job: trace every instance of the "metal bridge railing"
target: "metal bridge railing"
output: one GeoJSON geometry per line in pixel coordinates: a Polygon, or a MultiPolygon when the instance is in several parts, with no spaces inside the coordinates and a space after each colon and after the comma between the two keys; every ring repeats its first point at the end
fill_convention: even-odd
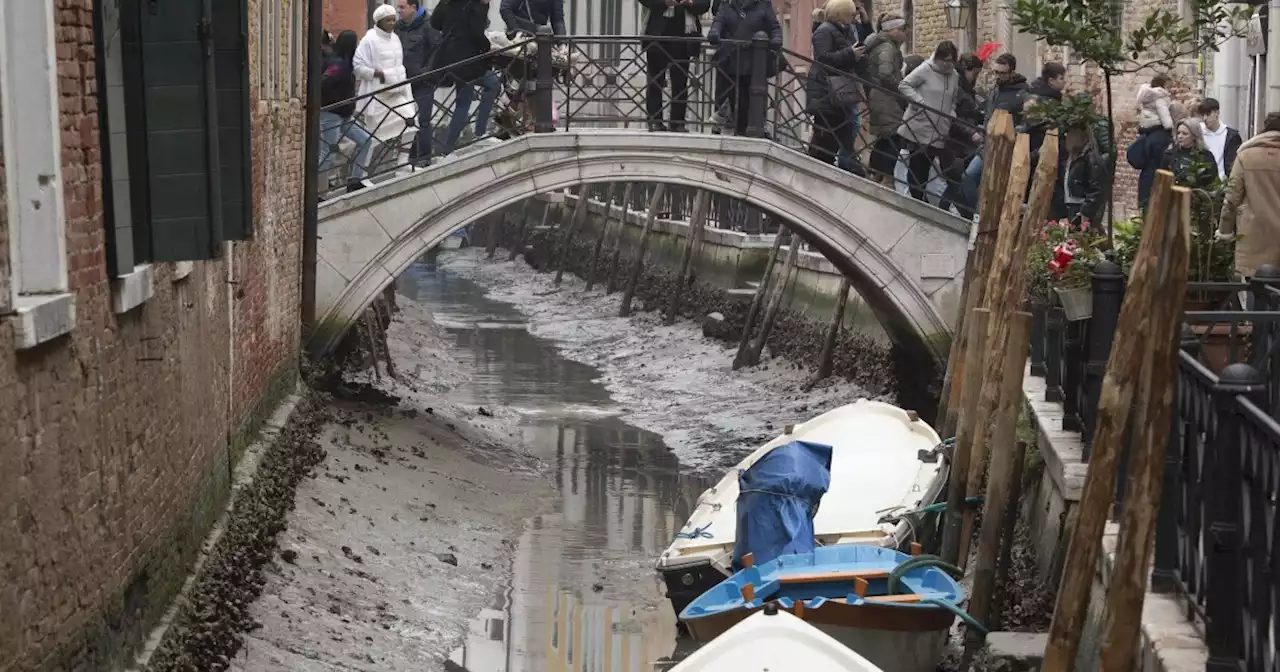
{"type": "MultiPolygon", "coordinates": [[[[771,47],[762,34],[748,42],[723,41],[713,48],[698,38],[647,38],[640,36],[554,36],[543,33],[359,97],[324,106],[326,113],[353,112],[339,125],[322,123],[322,169],[330,187],[321,199],[337,196],[348,183],[365,186],[402,174],[465,146],[489,139],[505,139],[531,132],[554,132],[558,130],[647,128],[698,133],[725,133],[767,138],[796,151],[807,152],[815,123],[805,92],[809,77],[821,73],[847,75],[860,84],[863,93],[895,102],[904,110],[904,120],[933,131],[940,139],[934,147],[920,147],[894,137],[894,175],[883,177],[889,187],[946,208],[959,199],[963,160],[977,149],[967,144],[975,131],[948,112],[914,104],[898,91],[883,88],[853,73],[839,72],[799,54],[771,47]],[[501,85],[496,103],[482,124],[476,124],[481,92],[475,71],[492,71],[501,85]],[[458,87],[474,87],[463,133],[451,144],[448,130],[455,114],[458,87]],[[674,64],[651,81],[647,65],[651,58],[670,59],[674,64]],[[930,174],[923,185],[907,169],[915,156],[917,168],[927,159],[930,174]],[[415,140],[420,133],[430,133],[430,142],[415,140]]],[[[864,103],[858,112],[863,122],[849,153],[857,160],[843,164],[855,175],[871,163],[871,155],[889,146],[871,136],[864,103]]],[[[967,216],[964,204],[956,204],[955,211],[967,216]]]]}

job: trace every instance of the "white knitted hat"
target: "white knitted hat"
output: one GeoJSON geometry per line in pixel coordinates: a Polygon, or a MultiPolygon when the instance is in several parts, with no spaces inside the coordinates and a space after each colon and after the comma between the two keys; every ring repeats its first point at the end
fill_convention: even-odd
{"type": "Polygon", "coordinates": [[[374,24],[376,25],[383,20],[389,18],[393,18],[397,16],[396,9],[389,5],[382,4],[375,9],[372,15],[374,24]]]}

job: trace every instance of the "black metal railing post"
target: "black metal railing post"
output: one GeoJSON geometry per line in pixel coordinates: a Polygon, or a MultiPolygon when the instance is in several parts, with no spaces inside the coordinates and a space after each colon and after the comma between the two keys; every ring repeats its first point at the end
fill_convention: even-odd
{"type": "Polygon", "coordinates": [[[1046,326],[1046,384],[1045,401],[1055,403],[1063,403],[1065,395],[1062,386],[1064,364],[1063,359],[1063,353],[1066,321],[1064,312],[1061,306],[1051,305],[1047,307],[1046,326]]]}
{"type": "MultiPolygon", "coordinates": [[[[1156,522],[1155,543],[1151,584],[1153,592],[1164,593],[1176,591],[1178,584],[1178,563],[1179,545],[1178,514],[1182,507],[1183,494],[1181,481],[1183,448],[1189,436],[1188,423],[1177,410],[1184,394],[1181,358],[1179,358],[1176,381],[1179,388],[1175,390],[1173,424],[1165,450],[1161,497],[1156,522]]],[[[1182,324],[1180,348],[1191,355],[1198,345],[1198,341],[1190,325],[1182,324]]]]}
{"type": "MultiPolygon", "coordinates": [[[[1083,388],[1085,364],[1085,353],[1087,320],[1069,320],[1065,322],[1064,333],[1065,341],[1064,345],[1063,410],[1064,410],[1062,430],[1073,432],[1083,432],[1080,411],[1080,396],[1083,388]]],[[[1088,462],[1089,448],[1087,442],[1083,447],[1083,460],[1088,462]]]]}
{"type": "Polygon", "coordinates": [[[1029,354],[1030,364],[1030,371],[1032,376],[1045,377],[1046,373],[1045,350],[1047,305],[1032,301],[1028,301],[1026,309],[1032,316],[1032,323],[1029,354]]]}
{"type": "Polygon", "coordinates": [[[1082,398],[1078,404],[1086,453],[1090,450],[1098,402],[1124,297],[1126,278],[1121,267],[1110,261],[1104,260],[1096,265],[1092,273],[1092,311],[1088,328],[1088,340],[1082,398]]]}
{"type": "Polygon", "coordinates": [[[769,37],[762,31],[757,31],[751,40],[751,68],[749,78],[747,121],[746,133],[748,137],[760,138],[765,137],[765,127],[768,98],[767,84],[768,80],[768,59],[774,56],[769,47],[769,37]]]}
{"type": "Polygon", "coordinates": [[[1245,561],[1242,548],[1241,525],[1242,446],[1237,396],[1243,395],[1252,400],[1265,393],[1265,379],[1256,369],[1245,363],[1236,363],[1224,367],[1213,390],[1214,409],[1217,419],[1216,445],[1206,446],[1204,476],[1209,482],[1205,489],[1207,525],[1205,548],[1207,569],[1205,638],[1209,653],[1206,671],[1237,672],[1243,649],[1243,601],[1245,597],[1245,561]]]}
{"type": "Polygon", "coordinates": [[[553,100],[554,78],[552,55],[554,47],[554,34],[550,27],[542,26],[537,29],[535,43],[537,48],[536,69],[536,82],[534,92],[535,133],[548,133],[554,131],[553,114],[554,98],[553,100]]]}

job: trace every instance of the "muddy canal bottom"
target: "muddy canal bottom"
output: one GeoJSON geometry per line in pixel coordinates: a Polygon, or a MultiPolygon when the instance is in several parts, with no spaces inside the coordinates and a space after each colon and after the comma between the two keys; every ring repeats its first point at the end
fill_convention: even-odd
{"type": "Polygon", "coordinates": [[[465,644],[454,652],[446,669],[485,672],[584,670],[607,672],[667,670],[693,646],[677,639],[674,614],[662,595],[652,562],[682,525],[708,482],[684,473],[659,436],[617,420],[617,406],[597,379],[597,369],[562,358],[550,343],[530,335],[515,307],[486,299],[481,285],[452,275],[424,259],[401,277],[399,292],[425,305],[449,334],[450,355],[474,369],[471,381],[450,393],[456,403],[517,409],[525,445],[549,466],[559,498],[552,511],[530,519],[518,543],[510,585],[500,587],[472,624],[465,644]]]}

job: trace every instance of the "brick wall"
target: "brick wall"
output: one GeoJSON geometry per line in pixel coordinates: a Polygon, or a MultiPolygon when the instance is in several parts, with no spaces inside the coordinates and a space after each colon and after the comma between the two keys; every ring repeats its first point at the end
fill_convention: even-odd
{"type": "MultiPolygon", "coordinates": [[[[221,260],[195,263],[190,276],[175,280],[173,264],[155,264],[155,296],[124,316],[113,313],[104,249],[91,0],[54,0],[58,11],[57,47],[70,286],[77,302],[75,332],[28,351],[15,351],[11,325],[0,320],[0,648],[0,670],[52,669],[107,670],[125,660],[181,584],[210,525],[227,498],[230,445],[293,378],[298,329],[303,124],[300,101],[259,103],[253,120],[255,237],[221,260]]],[[[0,202],[0,303],[7,304],[8,223],[0,202]]],[[[257,17],[257,0],[250,0],[250,17],[257,17]]],[[[256,31],[251,30],[251,53],[256,53],[256,31]]]]}
{"type": "Polygon", "coordinates": [[[362,37],[369,27],[370,18],[367,0],[323,0],[323,22],[324,28],[330,31],[335,37],[343,30],[352,30],[362,37]]]}

